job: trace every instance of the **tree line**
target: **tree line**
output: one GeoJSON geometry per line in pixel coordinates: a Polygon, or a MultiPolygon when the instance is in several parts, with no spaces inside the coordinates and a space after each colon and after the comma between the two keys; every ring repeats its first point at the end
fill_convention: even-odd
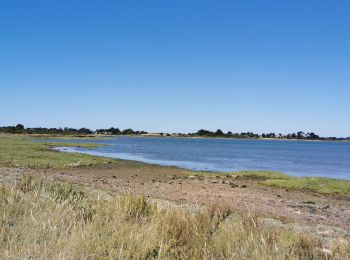
{"type": "MultiPolygon", "coordinates": [[[[234,132],[229,131],[225,133],[219,129],[215,131],[201,129],[194,133],[176,133],[178,134],[160,133],[157,135],[162,136],[169,136],[192,137],[216,137],[231,138],[254,139],[290,139],[313,140],[350,140],[350,137],[345,138],[329,137],[321,137],[313,132],[305,132],[301,131],[294,133],[285,134],[279,133],[277,134],[272,132],[270,133],[263,133],[261,134],[250,132],[232,133],[234,132]]],[[[25,128],[23,124],[18,124],[15,126],[6,126],[0,127],[0,132],[4,133],[21,134],[42,134],[65,135],[90,135],[94,134],[103,135],[146,135],[149,133],[145,131],[135,131],[130,128],[122,130],[118,128],[111,127],[106,129],[101,129],[93,130],[84,127],[79,129],[66,127],[62,128],[45,128],[41,127],[29,128],[25,128]]]]}
{"type": "Polygon", "coordinates": [[[350,142],[350,137],[343,138],[335,137],[321,137],[313,132],[309,132],[299,131],[295,133],[284,134],[280,133],[277,134],[272,132],[270,133],[264,133],[260,134],[251,132],[231,133],[233,132],[229,131],[226,133],[219,129],[215,131],[211,131],[202,129],[195,133],[191,133],[182,136],[201,137],[218,137],[231,138],[254,139],[289,139],[312,140],[317,140],[336,141],[349,140],[350,142]]]}
{"type": "Polygon", "coordinates": [[[98,129],[96,130],[96,134],[116,135],[136,135],[147,134],[147,132],[145,131],[134,131],[134,130],[130,128],[124,130],[120,130],[119,128],[110,127],[112,128],[106,129],[98,129]]]}
{"type": "Polygon", "coordinates": [[[290,134],[284,135],[281,133],[277,134],[272,132],[273,133],[266,133],[260,134],[251,132],[231,133],[233,132],[229,131],[226,133],[219,129],[215,132],[207,130],[202,129],[194,133],[188,135],[192,136],[211,137],[216,137],[237,138],[262,138],[283,139],[300,139],[319,140],[323,139],[323,138],[313,132],[304,133],[303,131],[300,131],[296,133],[292,133],[290,134]]]}
{"type": "Polygon", "coordinates": [[[25,128],[23,124],[18,124],[15,126],[6,126],[0,127],[0,132],[4,133],[21,134],[43,134],[66,135],[90,135],[94,134],[117,135],[133,135],[148,134],[144,131],[135,131],[130,128],[124,130],[120,130],[117,128],[112,127],[108,129],[98,129],[94,131],[88,128],[83,127],[78,129],[65,127],[63,128],[45,128],[41,127],[29,128],[25,128]]]}
{"type": "Polygon", "coordinates": [[[18,124],[15,126],[6,126],[0,127],[0,132],[4,133],[21,134],[56,134],[61,135],[59,134],[70,135],[86,135],[93,134],[93,131],[87,128],[82,128],[78,129],[65,127],[63,128],[47,128],[41,127],[29,128],[25,128],[23,124],[18,124]]]}

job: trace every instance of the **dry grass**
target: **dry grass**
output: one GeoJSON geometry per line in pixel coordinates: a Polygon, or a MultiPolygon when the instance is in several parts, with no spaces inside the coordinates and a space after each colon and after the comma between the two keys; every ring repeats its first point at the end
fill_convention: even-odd
{"type": "Polygon", "coordinates": [[[5,259],[149,259],[157,258],[174,259],[291,259],[345,259],[350,257],[350,247],[349,240],[341,239],[334,244],[331,255],[321,251],[321,243],[316,239],[284,229],[267,227],[248,214],[233,214],[229,208],[214,207],[203,209],[185,208],[170,204],[150,202],[144,197],[128,195],[107,200],[91,198],[71,185],[40,181],[27,175],[14,185],[6,184],[0,190],[0,258],[5,259]]]}

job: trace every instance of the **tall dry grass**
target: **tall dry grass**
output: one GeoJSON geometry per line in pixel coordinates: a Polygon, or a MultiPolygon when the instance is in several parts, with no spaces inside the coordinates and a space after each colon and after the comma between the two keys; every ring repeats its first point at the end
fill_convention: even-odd
{"type": "Polygon", "coordinates": [[[350,258],[350,244],[348,240],[341,239],[335,242],[330,253],[322,252],[322,245],[318,240],[305,235],[300,235],[284,229],[265,226],[252,216],[232,213],[230,209],[217,207],[202,209],[181,208],[176,205],[150,202],[145,197],[128,195],[108,200],[91,199],[71,185],[40,181],[27,176],[15,185],[4,185],[0,191],[0,258],[5,259],[151,259],[155,258],[174,259],[338,259],[350,258]]]}

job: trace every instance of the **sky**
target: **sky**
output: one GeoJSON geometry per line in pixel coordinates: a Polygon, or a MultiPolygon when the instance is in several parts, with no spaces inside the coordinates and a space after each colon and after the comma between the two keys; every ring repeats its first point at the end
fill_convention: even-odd
{"type": "Polygon", "coordinates": [[[21,123],[28,127],[87,127],[92,129],[113,127],[130,128],[152,132],[192,132],[203,129],[239,132],[252,131],[257,133],[272,132],[285,134],[302,130],[306,132],[313,131],[323,136],[350,137],[350,1],[303,1],[193,1],[184,0],[100,1],[79,0],[67,1],[11,1],[0,1],[0,126],[21,123]]]}

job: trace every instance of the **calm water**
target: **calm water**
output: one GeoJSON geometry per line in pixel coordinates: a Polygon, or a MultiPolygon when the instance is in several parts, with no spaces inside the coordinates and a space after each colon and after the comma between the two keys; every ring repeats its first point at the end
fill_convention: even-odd
{"type": "MultiPolygon", "coordinates": [[[[323,142],[260,140],[214,139],[172,138],[117,137],[109,139],[87,141],[89,142],[107,144],[109,145],[90,150],[79,148],[59,148],[67,152],[78,152],[122,159],[133,160],[164,165],[170,165],[195,170],[215,171],[226,172],[245,170],[270,170],[279,171],[296,176],[320,176],[345,179],[350,179],[350,143],[343,142],[323,142]]],[[[68,140],[71,142],[77,142],[77,140],[68,140]]],[[[86,139],[80,142],[87,142],[86,139]]]]}

